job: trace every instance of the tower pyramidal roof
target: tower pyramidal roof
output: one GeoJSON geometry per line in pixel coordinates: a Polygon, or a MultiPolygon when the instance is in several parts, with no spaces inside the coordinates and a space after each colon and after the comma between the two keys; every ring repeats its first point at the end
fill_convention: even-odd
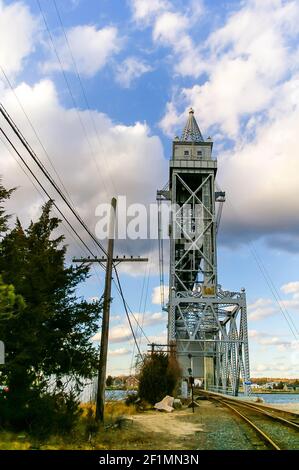
{"type": "Polygon", "coordinates": [[[194,116],[194,111],[191,107],[189,110],[189,116],[187,122],[185,126],[180,140],[182,141],[191,142],[203,142],[204,140],[196,120],[194,116]]]}

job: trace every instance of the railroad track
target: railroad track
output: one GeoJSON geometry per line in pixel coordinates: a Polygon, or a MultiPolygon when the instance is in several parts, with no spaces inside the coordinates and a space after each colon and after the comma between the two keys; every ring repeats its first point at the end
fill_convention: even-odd
{"type": "Polygon", "coordinates": [[[272,408],[267,409],[262,405],[254,404],[227,397],[222,397],[217,394],[203,393],[207,397],[230,409],[235,414],[244,421],[254,430],[256,434],[266,445],[269,449],[280,450],[299,449],[299,424],[296,420],[296,415],[285,411],[281,412],[272,408]]]}

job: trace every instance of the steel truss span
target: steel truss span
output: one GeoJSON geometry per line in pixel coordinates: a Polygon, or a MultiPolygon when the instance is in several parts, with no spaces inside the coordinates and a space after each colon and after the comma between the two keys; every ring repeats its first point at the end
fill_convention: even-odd
{"type": "Polygon", "coordinates": [[[215,190],[215,180],[217,169],[217,161],[211,157],[213,144],[211,139],[204,140],[194,117],[194,112],[190,108],[188,120],[181,137],[173,140],[173,153],[170,162],[169,188],[157,192],[157,200],[169,200],[172,205],[171,217],[169,229],[170,239],[170,264],[168,318],[168,342],[175,346],[177,357],[181,366],[183,378],[187,378],[191,375],[202,380],[205,389],[237,395],[241,384],[246,395],[250,394],[250,380],[246,299],[245,288],[239,292],[223,291],[217,280],[217,260],[216,239],[225,193],[215,190]]]}

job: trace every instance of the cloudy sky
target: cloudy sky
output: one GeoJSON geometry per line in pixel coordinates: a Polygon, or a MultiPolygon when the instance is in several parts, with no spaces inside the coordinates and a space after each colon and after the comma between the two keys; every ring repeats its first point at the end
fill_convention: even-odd
{"type": "MultiPolygon", "coordinates": [[[[218,184],[227,194],[218,246],[219,281],[226,289],[237,290],[244,286],[247,292],[252,376],[299,377],[298,331],[299,327],[299,164],[297,140],[299,136],[299,2],[295,0],[233,0],[229,1],[193,0],[26,0],[22,1],[0,0],[0,99],[49,171],[63,187],[93,232],[97,221],[95,210],[98,204],[109,201],[112,195],[125,195],[130,203],[150,204],[155,201],[155,192],[167,183],[171,141],[182,129],[190,106],[194,107],[197,120],[205,137],[213,136],[214,156],[218,158],[218,184]]],[[[161,313],[156,241],[138,240],[134,243],[124,241],[117,244],[118,253],[147,255],[151,261],[146,265],[134,266],[121,271],[126,298],[134,315],[142,325],[149,340],[165,341],[166,325],[165,313],[161,313]]],[[[6,186],[18,186],[18,190],[8,207],[11,213],[18,213],[25,225],[38,215],[43,199],[14,157],[0,141],[0,173],[6,186]]],[[[134,357],[132,336],[116,291],[113,296],[109,370],[112,374],[129,373],[134,357]]],[[[103,290],[103,273],[98,269],[79,293],[89,298],[99,297],[103,290]]],[[[85,255],[84,250],[64,228],[69,246],[69,257],[85,255]]],[[[137,331],[141,349],[146,349],[147,340],[137,331]]]]}

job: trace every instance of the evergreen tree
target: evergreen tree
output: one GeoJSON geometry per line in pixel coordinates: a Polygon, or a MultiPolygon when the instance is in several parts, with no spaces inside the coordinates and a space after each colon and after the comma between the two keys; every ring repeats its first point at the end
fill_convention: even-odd
{"type": "Polygon", "coordinates": [[[0,179],[0,237],[2,237],[5,231],[6,233],[7,229],[7,224],[9,217],[9,215],[5,214],[5,209],[4,211],[3,203],[8,199],[9,199],[14,189],[6,190],[2,185],[0,179]]]}
{"type": "Polygon", "coordinates": [[[139,397],[152,405],[161,400],[167,395],[174,395],[181,373],[179,366],[175,358],[162,352],[158,353],[152,354],[146,356],[140,371],[138,393],[139,397]]]}
{"type": "Polygon", "coordinates": [[[19,427],[51,429],[51,423],[67,426],[66,415],[70,416],[70,426],[77,409],[73,393],[79,390],[82,379],[92,377],[97,361],[97,353],[90,340],[91,336],[98,330],[101,305],[97,302],[89,303],[83,299],[76,298],[76,290],[79,284],[87,279],[89,267],[85,266],[65,266],[66,248],[63,244],[63,236],[54,236],[59,226],[60,220],[51,216],[52,201],[44,204],[39,221],[31,223],[25,231],[18,219],[12,232],[6,234],[1,243],[0,270],[4,283],[14,285],[15,292],[19,295],[19,307],[8,316],[0,306],[0,337],[6,344],[6,362],[2,374],[10,390],[5,403],[0,409],[7,422],[19,427]],[[64,388],[66,375],[72,378],[73,388],[67,392],[64,388]],[[52,392],[48,389],[51,380],[52,392]]]}
{"type": "Polygon", "coordinates": [[[107,387],[111,387],[113,384],[113,377],[110,375],[108,375],[106,381],[106,385],[107,387]]]}

